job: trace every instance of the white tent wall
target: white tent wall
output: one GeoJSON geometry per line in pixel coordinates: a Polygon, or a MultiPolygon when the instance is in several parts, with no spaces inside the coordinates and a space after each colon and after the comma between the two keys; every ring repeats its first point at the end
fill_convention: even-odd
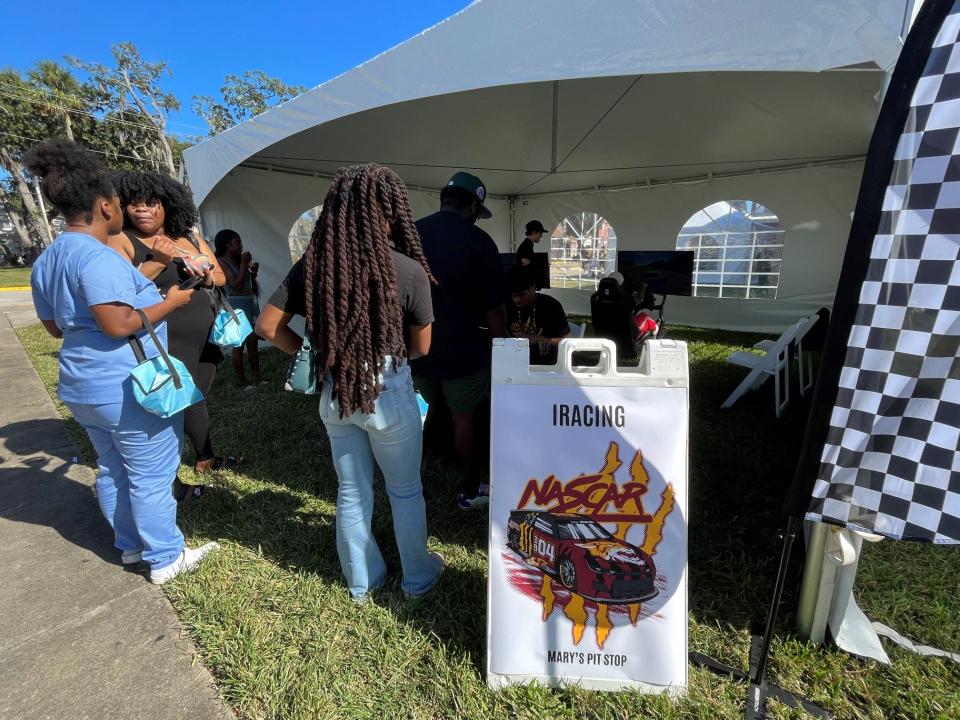
{"type": "MultiPolygon", "coordinates": [[[[550,228],[572,213],[589,210],[603,215],[617,232],[618,250],[674,250],[676,237],[685,222],[696,212],[720,200],[756,200],[777,214],[785,228],[783,259],[777,298],[773,300],[670,297],[664,314],[669,323],[761,332],[776,332],[805,315],[832,304],[862,173],[862,163],[739,176],[689,184],[676,183],[657,187],[530,198],[516,203],[516,225],[520,230],[528,219],[538,219],[550,228]]],[[[589,315],[589,291],[561,289],[549,291],[571,312],[589,315]]],[[[549,242],[545,237],[537,251],[548,252],[549,242]]]]}
{"type": "Polygon", "coordinates": [[[322,202],[330,181],[320,178],[241,168],[236,168],[220,183],[200,208],[203,230],[209,243],[218,231],[229,227],[241,235],[245,249],[249,249],[260,264],[259,281],[263,301],[285,276],[291,265],[288,235],[299,215],[322,202]]]}
{"type": "MultiPolygon", "coordinates": [[[[619,250],[657,250],[674,248],[679,229],[697,211],[717,201],[751,199],[762,203],[777,214],[785,229],[783,259],[777,300],[752,300],[673,297],[668,302],[666,318],[672,323],[743,330],[774,332],[832,302],[863,167],[858,162],[844,165],[747,175],[690,184],[676,183],[657,187],[533,197],[516,201],[513,235],[508,202],[494,197],[488,201],[495,217],[480,224],[506,253],[514,247],[527,219],[538,219],[551,227],[575,212],[590,211],[603,215],[617,231],[619,250]]],[[[292,225],[303,212],[321,203],[330,181],[312,176],[238,167],[222,180],[202,206],[203,228],[210,237],[226,226],[238,231],[261,264],[260,282],[264,293],[269,293],[282,280],[292,263],[287,239],[292,225]]],[[[589,314],[589,290],[551,290],[570,313],[589,314]]],[[[437,192],[411,188],[410,197],[415,218],[434,212],[439,204],[437,192]]],[[[549,251],[547,238],[537,251],[549,251]]]]}
{"type": "MultiPolygon", "coordinates": [[[[328,179],[290,173],[238,167],[220,182],[200,208],[204,233],[210,243],[218,230],[230,228],[240,233],[245,246],[260,263],[259,279],[263,301],[285,277],[292,263],[288,240],[293,225],[302,213],[322,203],[329,186],[328,179]]],[[[487,203],[495,216],[483,222],[483,227],[496,238],[502,251],[509,251],[510,228],[509,205],[505,200],[492,198],[487,203]]],[[[411,188],[410,193],[413,215],[419,218],[439,209],[439,193],[411,188]]]]}

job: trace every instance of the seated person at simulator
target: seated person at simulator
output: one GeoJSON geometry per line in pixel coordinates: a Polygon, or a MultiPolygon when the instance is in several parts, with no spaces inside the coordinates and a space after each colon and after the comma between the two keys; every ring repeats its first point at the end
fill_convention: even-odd
{"type": "MultiPolygon", "coordinates": [[[[657,309],[656,300],[645,279],[640,279],[632,289],[631,295],[633,304],[634,311],[657,309]]],[[[622,277],[621,273],[612,273],[611,277],[615,275],[622,277]]]]}
{"type": "Polygon", "coordinates": [[[552,297],[536,292],[535,285],[535,275],[531,267],[518,265],[511,269],[508,279],[512,302],[509,307],[508,330],[510,337],[527,338],[530,344],[530,364],[535,365],[553,365],[557,363],[559,341],[570,334],[569,324],[562,304],[552,297]]]}

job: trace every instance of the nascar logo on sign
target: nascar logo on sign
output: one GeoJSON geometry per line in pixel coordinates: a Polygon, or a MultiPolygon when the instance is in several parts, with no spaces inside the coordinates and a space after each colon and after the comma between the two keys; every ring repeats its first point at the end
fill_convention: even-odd
{"type": "MultiPolygon", "coordinates": [[[[507,526],[507,547],[527,565],[543,572],[535,589],[527,573],[514,565],[510,577],[511,584],[522,593],[542,599],[544,621],[558,608],[570,619],[573,643],[580,644],[587,622],[587,607],[593,602],[597,644],[602,649],[612,628],[611,612],[626,612],[634,625],[638,620],[641,604],[658,595],[656,569],[652,554],[662,538],[664,525],[674,506],[672,485],[667,485],[660,506],[654,516],[643,510],[642,497],[647,491],[649,480],[639,452],[631,465],[631,481],[621,487],[616,484],[615,473],[621,466],[619,443],[611,441],[601,472],[580,476],[563,485],[552,475],[543,482],[528,480],[516,510],[511,511],[507,526]],[[631,544],[623,538],[637,522],[647,525],[642,548],[631,544]],[[529,505],[545,507],[549,510],[530,511],[521,509],[529,505]],[[602,520],[614,521],[613,532],[603,525],[602,520]]],[[[512,556],[504,559],[511,564],[512,556]]]]}

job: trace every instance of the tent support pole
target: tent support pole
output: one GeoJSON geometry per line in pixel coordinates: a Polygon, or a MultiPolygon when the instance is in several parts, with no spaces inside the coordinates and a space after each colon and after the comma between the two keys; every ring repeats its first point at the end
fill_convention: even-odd
{"type": "MultiPolygon", "coordinates": [[[[813,161],[796,164],[754,168],[746,170],[725,172],[713,172],[689,177],[660,180],[648,178],[633,183],[606,186],[598,185],[538,193],[531,193],[512,196],[523,200],[635,190],[647,190],[674,185],[690,185],[706,182],[710,179],[716,180],[754,175],[776,174],[814,168],[840,166],[863,162],[864,155],[838,157],[827,160],[813,161]]],[[[332,179],[332,174],[307,169],[279,166],[273,163],[268,166],[258,164],[253,159],[236,166],[245,169],[284,173],[294,175],[332,179]]],[[[509,200],[510,196],[504,194],[488,193],[487,198],[509,200]]],[[[439,194],[442,188],[425,187],[419,186],[423,191],[439,194]]]]}
{"type": "Polygon", "coordinates": [[[803,639],[819,643],[823,641],[825,619],[818,622],[818,605],[822,581],[826,546],[830,531],[829,527],[821,523],[809,523],[807,543],[807,552],[797,607],[795,624],[798,635],[803,639]]]}
{"type": "Polygon", "coordinates": [[[774,629],[779,613],[779,608],[786,580],[793,543],[802,525],[801,519],[789,517],[783,535],[783,547],[772,600],[766,619],[766,624],[760,633],[753,632],[750,653],[750,669],[747,673],[695,652],[690,652],[690,663],[735,680],[748,683],[747,702],[744,716],[745,720],[767,720],[766,707],[768,698],[773,698],[790,707],[804,710],[811,715],[822,720],[833,720],[833,715],[823,708],[806,699],[800,698],[781,688],[767,683],[766,675],[774,629]]]}
{"type": "Polygon", "coordinates": [[[551,154],[550,173],[556,172],[557,166],[558,129],[559,81],[553,81],[552,86],[552,135],[551,154]]]}
{"type": "Polygon", "coordinates": [[[535,199],[575,195],[594,194],[600,192],[618,192],[632,190],[647,190],[675,185],[692,185],[717,180],[755,175],[775,174],[824,167],[831,167],[863,162],[864,155],[838,157],[827,160],[811,161],[797,164],[761,167],[737,171],[703,173],[699,175],[661,180],[648,178],[636,182],[620,185],[596,185],[565,190],[530,193],[522,193],[518,196],[522,199],[535,199]]]}

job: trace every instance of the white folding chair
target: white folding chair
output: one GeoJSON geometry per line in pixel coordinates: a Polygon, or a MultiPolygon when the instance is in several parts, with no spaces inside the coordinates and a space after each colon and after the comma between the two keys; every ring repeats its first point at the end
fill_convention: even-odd
{"type": "MultiPolygon", "coordinates": [[[[798,381],[801,397],[812,388],[814,381],[814,375],[813,354],[811,350],[803,351],[803,339],[820,318],[819,314],[815,313],[798,323],[798,330],[794,338],[798,364],[798,381]]],[[[767,339],[761,341],[752,346],[756,349],[768,351],[776,341],[767,339]]]]}
{"type": "Polygon", "coordinates": [[[749,390],[759,388],[769,377],[773,376],[775,385],[774,399],[776,417],[780,417],[784,409],[788,406],[790,398],[789,365],[789,345],[796,335],[801,323],[796,323],[787,328],[780,337],[773,341],[763,356],[745,351],[736,352],[727,357],[725,361],[751,369],[744,379],[724,402],[721,408],[729,408],[749,390]]]}
{"type": "Polygon", "coordinates": [[[568,322],[570,332],[568,337],[575,338],[580,338],[584,337],[586,329],[586,324],[580,324],[568,322]]]}

